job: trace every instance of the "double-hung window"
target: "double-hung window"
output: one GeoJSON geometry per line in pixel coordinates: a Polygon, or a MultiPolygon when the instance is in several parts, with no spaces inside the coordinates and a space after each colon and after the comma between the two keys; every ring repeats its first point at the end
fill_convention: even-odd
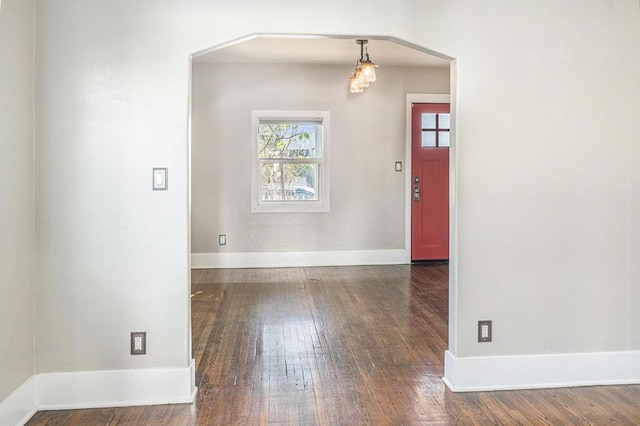
{"type": "Polygon", "coordinates": [[[252,111],[252,127],[254,135],[252,139],[252,212],[329,212],[328,141],[329,111],[252,111]]]}

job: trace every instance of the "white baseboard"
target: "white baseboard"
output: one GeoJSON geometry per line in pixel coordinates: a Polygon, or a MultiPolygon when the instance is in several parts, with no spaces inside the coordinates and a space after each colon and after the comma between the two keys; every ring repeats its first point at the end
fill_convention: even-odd
{"type": "Polygon", "coordinates": [[[197,390],[195,386],[195,367],[192,359],[191,366],[183,368],[170,368],[49,373],[34,375],[0,404],[0,425],[24,425],[38,410],[54,410],[168,404],[193,403],[197,390]]]}
{"type": "Polygon", "coordinates": [[[404,264],[409,263],[407,250],[402,249],[394,249],[392,250],[368,250],[334,251],[283,252],[220,253],[191,253],[191,267],[195,269],[216,268],[252,268],[285,267],[337,266],[358,265],[404,264]]]}
{"type": "Polygon", "coordinates": [[[172,368],[121,370],[51,373],[37,375],[38,410],[46,410],[71,409],[147,405],[186,403],[192,403],[195,395],[195,384],[193,380],[194,364],[192,360],[191,366],[183,368],[172,368]]]}
{"type": "Polygon", "coordinates": [[[26,381],[15,391],[3,401],[0,402],[0,425],[23,425],[37,412],[37,401],[36,376],[33,376],[26,381]]]}
{"type": "Polygon", "coordinates": [[[640,384],[640,351],[631,351],[534,355],[471,357],[455,357],[448,350],[445,354],[445,374],[443,381],[453,392],[530,389],[602,385],[631,384],[640,384]]]}

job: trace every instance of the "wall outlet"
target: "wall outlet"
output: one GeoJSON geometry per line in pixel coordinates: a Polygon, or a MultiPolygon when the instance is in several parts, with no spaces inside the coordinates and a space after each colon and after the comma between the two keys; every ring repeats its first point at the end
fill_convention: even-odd
{"type": "Polygon", "coordinates": [[[492,320],[482,320],[478,322],[478,342],[492,342],[492,320]]]}
{"type": "Polygon", "coordinates": [[[226,245],[226,235],[224,234],[220,234],[219,237],[219,245],[226,245]]]}
{"type": "Polygon", "coordinates": [[[146,332],[131,332],[131,355],[137,355],[146,354],[146,332]]]}

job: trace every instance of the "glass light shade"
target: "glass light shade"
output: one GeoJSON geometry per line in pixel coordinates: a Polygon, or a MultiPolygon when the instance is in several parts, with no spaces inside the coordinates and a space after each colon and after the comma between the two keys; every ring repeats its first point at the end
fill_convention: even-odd
{"type": "Polygon", "coordinates": [[[369,87],[369,82],[365,77],[361,69],[359,67],[356,73],[356,76],[358,83],[361,87],[365,88],[369,87]]]}
{"type": "Polygon", "coordinates": [[[349,88],[351,93],[362,93],[364,90],[364,88],[360,86],[360,85],[356,76],[354,75],[348,80],[350,81],[349,88]]]}
{"type": "Polygon", "coordinates": [[[361,78],[369,83],[370,82],[375,82],[376,80],[376,72],[375,70],[376,66],[374,63],[370,62],[363,62],[360,66],[360,72],[361,78]]]}

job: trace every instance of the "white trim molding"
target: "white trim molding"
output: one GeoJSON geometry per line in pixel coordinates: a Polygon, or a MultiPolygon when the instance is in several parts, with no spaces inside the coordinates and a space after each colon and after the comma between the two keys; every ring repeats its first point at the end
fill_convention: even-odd
{"type": "Polygon", "coordinates": [[[5,400],[0,402],[0,425],[25,425],[29,420],[37,411],[37,380],[36,376],[32,376],[9,396],[5,400]]]}
{"type": "Polygon", "coordinates": [[[37,375],[38,405],[38,410],[49,410],[128,406],[189,403],[193,402],[197,390],[193,381],[194,360],[187,368],[169,368],[95,371],[52,373],[41,374],[37,375]]]}
{"type": "Polygon", "coordinates": [[[455,357],[450,351],[445,352],[445,375],[442,379],[449,389],[457,392],[529,389],[605,385],[640,384],[640,351],[629,351],[582,353],[499,356],[473,357],[455,357]]]}
{"type": "Polygon", "coordinates": [[[406,249],[392,249],[390,250],[364,250],[342,251],[318,251],[296,252],[256,252],[234,253],[191,253],[191,266],[195,269],[220,268],[253,268],[286,267],[338,266],[363,265],[406,264],[406,249]]]}
{"type": "Polygon", "coordinates": [[[38,410],[57,410],[167,404],[193,403],[197,392],[195,384],[195,367],[192,359],[190,366],[183,368],[166,368],[47,373],[34,375],[8,397],[0,403],[0,425],[24,425],[38,410]]]}

